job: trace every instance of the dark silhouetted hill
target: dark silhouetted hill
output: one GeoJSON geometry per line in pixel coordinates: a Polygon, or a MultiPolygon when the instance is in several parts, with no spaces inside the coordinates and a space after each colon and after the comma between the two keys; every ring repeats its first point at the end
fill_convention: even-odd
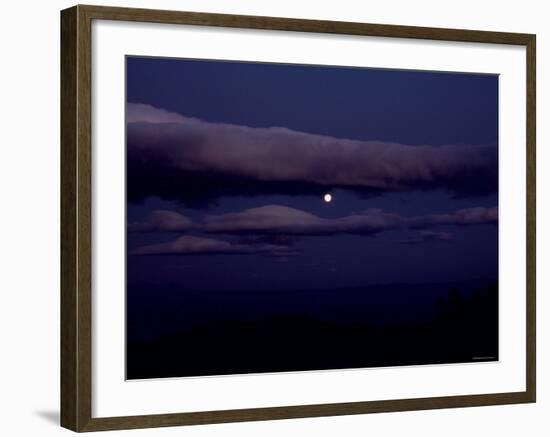
{"type": "MultiPolygon", "coordinates": [[[[343,317],[315,317],[315,311],[294,313],[285,312],[276,306],[272,314],[257,318],[211,320],[193,324],[169,334],[147,339],[130,339],[127,344],[127,379],[133,379],[312,370],[489,361],[498,359],[498,288],[496,283],[488,286],[469,288],[465,291],[455,287],[436,293],[427,292],[433,300],[434,312],[419,318],[396,317],[393,321],[387,314],[370,323],[367,311],[363,321],[356,313],[347,320],[343,317]]],[[[342,299],[360,290],[349,290],[345,293],[332,290],[342,299]]],[[[134,313],[132,323],[139,323],[134,313]]],[[[408,307],[414,312],[415,304],[408,307]]],[[[400,313],[407,308],[399,308],[400,313]]]]}

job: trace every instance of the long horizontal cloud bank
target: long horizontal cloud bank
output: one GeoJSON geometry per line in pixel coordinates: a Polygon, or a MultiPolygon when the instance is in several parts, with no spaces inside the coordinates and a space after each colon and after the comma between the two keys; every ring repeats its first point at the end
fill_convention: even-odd
{"type": "Polygon", "coordinates": [[[279,235],[311,236],[318,235],[353,234],[367,235],[395,229],[424,229],[430,227],[445,225],[467,226],[469,225],[494,224],[498,222],[498,207],[487,208],[481,207],[462,209],[452,213],[415,216],[409,217],[376,209],[370,209],[361,214],[353,215],[337,218],[323,218],[301,210],[278,205],[267,205],[261,207],[249,209],[240,212],[206,216],[202,222],[192,223],[190,219],[178,213],[170,211],[154,211],[149,218],[141,222],[129,223],[128,230],[132,232],[148,231],[165,232],[184,232],[192,230],[208,233],[232,234],[279,235]]]}
{"type": "Polygon", "coordinates": [[[409,244],[407,245],[419,244],[432,241],[449,241],[453,239],[453,235],[447,232],[433,231],[420,231],[415,235],[406,239],[399,241],[400,244],[409,244]]]}
{"type": "Polygon", "coordinates": [[[274,244],[234,243],[216,239],[186,235],[180,237],[173,241],[142,246],[129,252],[132,255],[204,255],[208,254],[231,255],[244,255],[265,254],[279,258],[297,255],[299,252],[286,245],[274,244]]]}
{"type": "Polygon", "coordinates": [[[402,216],[398,214],[385,212],[379,209],[371,209],[362,214],[353,215],[332,219],[322,218],[300,210],[277,205],[270,205],[257,208],[249,209],[239,213],[232,213],[214,216],[207,216],[202,229],[207,232],[218,233],[267,233],[295,235],[309,235],[362,234],[367,235],[400,228],[422,228],[439,225],[471,225],[496,223],[498,219],[498,208],[473,208],[460,210],[450,214],[439,214],[410,217],[402,216]]]}
{"type": "Polygon", "coordinates": [[[364,192],[397,191],[443,188],[460,195],[494,193],[498,188],[498,149],[493,146],[474,145],[414,146],[402,144],[343,139],[295,131],[281,127],[259,128],[207,122],[158,109],[148,105],[127,104],[127,120],[129,200],[139,200],[151,195],[181,200],[188,203],[207,201],[226,194],[260,194],[275,193],[292,194],[317,193],[329,187],[342,187],[364,192]]]}

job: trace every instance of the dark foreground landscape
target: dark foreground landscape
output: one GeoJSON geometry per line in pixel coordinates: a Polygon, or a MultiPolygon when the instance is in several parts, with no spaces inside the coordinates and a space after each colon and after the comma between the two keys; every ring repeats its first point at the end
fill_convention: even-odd
{"type": "Polygon", "coordinates": [[[165,297],[163,309],[139,304],[147,287],[136,287],[128,304],[128,326],[135,337],[129,337],[127,345],[127,379],[137,379],[352,368],[491,361],[498,359],[498,287],[496,283],[399,285],[331,290],[314,290],[295,292],[292,307],[282,300],[288,293],[264,293],[259,297],[236,293],[225,293],[220,298],[192,292],[175,294],[173,289],[156,290],[158,296],[165,297]],[[180,316],[168,332],[146,333],[158,318],[172,319],[179,312],[180,316]],[[255,315],[245,314],[251,306],[256,308],[255,315]],[[407,312],[416,316],[407,320],[407,312]],[[338,308],[337,302],[346,302],[338,308]]]}

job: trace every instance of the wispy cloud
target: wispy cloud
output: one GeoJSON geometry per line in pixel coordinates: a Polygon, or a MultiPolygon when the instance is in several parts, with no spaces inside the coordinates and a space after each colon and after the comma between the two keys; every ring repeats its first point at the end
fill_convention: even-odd
{"type": "Polygon", "coordinates": [[[195,255],[208,254],[243,255],[265,254],[277,257],[287,257],[295,255],[299,253],[298,251],[289,247],[284,245],[266,244],[250,244],[236,243],[215,239],[188,235],[184,235],[172,241],[161,243],[142,246],[135,249],[129,252],[130,255],[195,255]]]}
{"type": "Polygon", "coordinates": [[[242,233],[302,235],[326,235],[346,233],[361,234],[370,234],[400,227],[405,224],[406,219],[398,214],[387,213],[378,209],[371,209],[360,215],[352,215],[334,219],[322,218],[310,213],[301,210],[278,205],[269,205],[245,210],[241,212],[206,216],[202,228],[205,232],[216,233],[242,233]]]}
{"type": "Polygon", "coordinates": [[[147,220],[138,222],[129,223],[127,229],[130,232],[144,232],[155,231],[178,232],[186,231],[192,228],[193,224],[190,219],[176,212],[167,210],[153,210],[147,220]]]}
{"type": "Polygon", "coordinates": [[[347,234],[367,235],[395,229],[420,229],[444,225],[468,226],[469,225],[494,224],[498,222],[498,207],[478,207],[458,210],[452,213],[409,216],[386,212],[380,209],[370,209],[361,214],[352,215],[336,218],[323,218],[302,210],[279,205],[267,205],[261,207],[248,209],[238,212],[205,216],[202,221],[195,223],[179,213],[168,211],[154,211],[148,219],[128,225],[130,231],[147,231],[168,232],[193,230],[207,233],[260,235],[264,237],[255,237],[255,241],[241,240],[247,245],[262,243],[280,243],[289,236],[305,236],[347,234]]]}
{"type": "Polygon", "coordinates": [[[449,241],[453,239],[452,234],[447,232],[429,231],[420,231],[415,235],[409,238],[399,241],[400,244],[419,244],[432,241],[449,241]]]}
{"type": "Polygon", "coordinates": [[[206,232],[217,233],[244,233],[302,235],[361,234],[372,234],[400,228],[423,228],[441,225],[461,225],[496,224],[498,220],[498,209],[479,207],[459,210],[453,213],[415,216],[409,217],[393,213],[389,213],[379,209],[370,209],[361,214],[330,219],[324,218],[296,209],[278,205],[268,205],[263,207],[248,209],[241,212],[206,216],[201,229],[206,232]]]}
{"type": "Polygon", "coordinates": [[[419,228],[436,225],[464,225],[462,226],[481,224],[496,224],[498,221],[498,207],[474,207],[459,210],[453,213],[447,214],[435,214],[416,217],[411,217],[408,222],[410,228],[419,228]]]}

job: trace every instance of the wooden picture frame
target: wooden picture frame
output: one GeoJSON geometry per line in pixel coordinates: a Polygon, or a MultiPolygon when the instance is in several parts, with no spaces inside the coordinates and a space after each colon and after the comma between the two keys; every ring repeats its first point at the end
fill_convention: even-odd
{"type": "Polygon", "coordinates": [[[61,425],[76,432],[230,422],[357,414],[536,402],[536,357],[535,232],[536,205],[535,200],[535,89],[536,85],[535,72],[536,42],[535,35],[527,34],[372,24],[202,13],[86,6],[76,6],[61,12],[61,425]],[[92,291],[91,283],[92,245],[92,226],[91,203],[92,199],[91,112],[92,98],[91,91],[92,47],[91,26],[93,20],[107,20],[277,30],[463,42],[472,42],[526,46],[526,133],[527,178],[526,293],[526,390],[521,392],[341,403],[291,406],[119,417],[92,417],[92,291]]]}

